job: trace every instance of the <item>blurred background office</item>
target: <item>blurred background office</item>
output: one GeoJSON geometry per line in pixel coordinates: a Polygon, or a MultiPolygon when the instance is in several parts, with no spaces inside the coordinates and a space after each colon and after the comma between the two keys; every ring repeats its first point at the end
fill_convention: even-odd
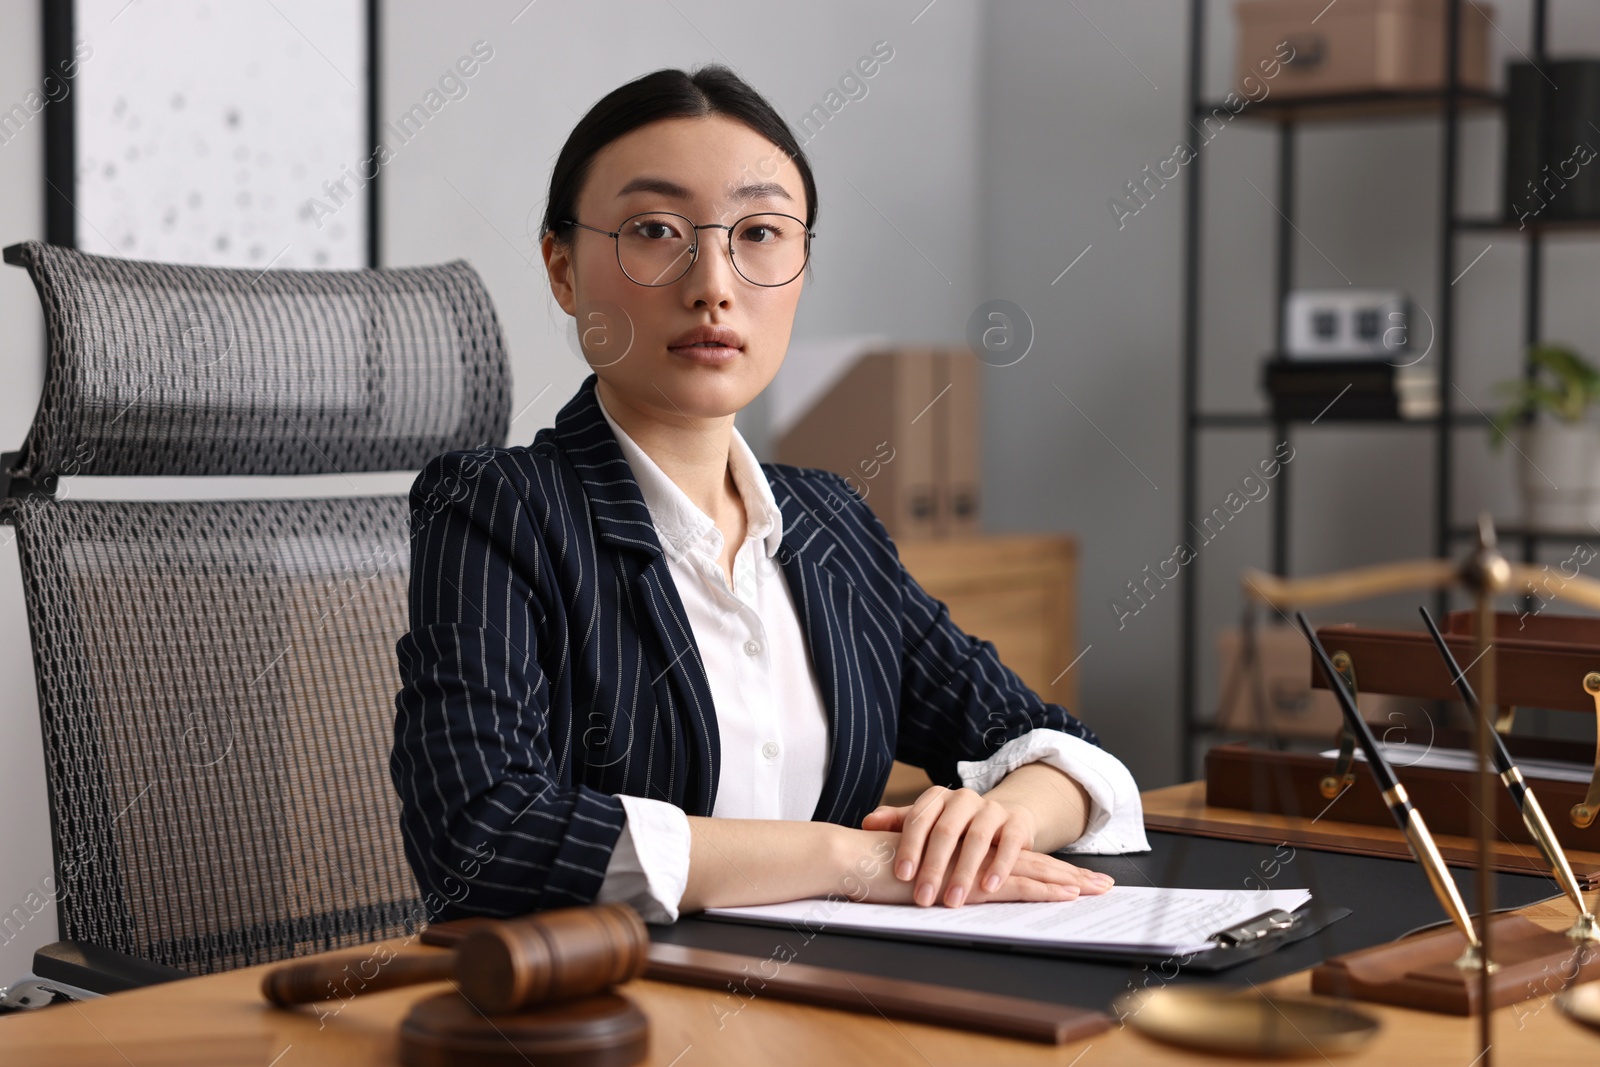
{"type": "MultiPolygon", "coordinates": [[[[1435,553],[1481,510],[1522,524],[1515,449],[1494,449],[1482,418],[1503,403],[1494,385],[1520,375],[1527,343],[1527,229],[1463,225],[1446,235],[1442,190],[1453,184],[1462,219],[1508,218],[1507,71],[1540,55],[1530,0],[1465,4],[1459,115],[1451,164],[1442,94],[1428,92],[1383,116],[1359,107],[1282,124],[1292,72],[1256,67],[1254,89],[1241,83],[1241,23],[1232,3],[1156,0],[816,0],[800,6],[704,0],[383,0],[374,9],[356,0],[69,0],[72,41],[46,49],[50,17],[34,0],[0,0],[0,243],[70,233],[90,253],[269,270],[401,266],[465,259],[484,277],[505,334],[515,375],[510,443],[530,442],[588,374],[571,321],[550,298],[535,236],[552,162],[574,122],[609,89],[657,67],[726,63],[752,82],[797,129],[819,181],[818,235],[785,376],[737,422],[763,460],[783,455],[783,438],[862,352],[956,349],[999,324],[1010,345],[969,359],[968,422],[976,492],[965,537],[1068,537],[1067,577],[1038,617],[1060,635],[1027,652],[1148,788],[1192,776],[1221,684],[1217,644],[1237,618],[1240,568],[1283,566],[1299,574],[1435,553]],[[1424,418],[1341,418],[1355,398],[1328,395],[1325,417],[1273,421],[1262,359],[1283,349],[1286,285],[1405,301],[1406,362],[1434,369],[1441,335],[1451,348],[1448,402],[1463,420],[1440,433],[1424,418]],[[73,129],[72,171],[63,171],[46,131],[73,129]]],[[[52,869],[27,627],[13,546],[0,556],[0,652],[10,683],[0,711],[0,907],[28,893],[52,869]]],[[[1600,360],[1600,243],[1550,205],[1543,239],[1538,334],[1600,360]]],[[[20,446],[43,384],[46,344],[36,297],[23,270],[0,271],[6,388],[0,391],[0,447],[20,446]]],[[[1600,8],[1580,0],[1553,0],[1544,30],[1550,57],[1600,55],[1600,8]]],[[[1356,32],[1378,3],[1301,3],[1298,56],[1356,32]]],[[[1581,514],[1529,549],[1541,560],[1568,560],[1592,527],[1581,514]]],[[[0,973],[24,971],[33,932],[0,946],[0,973]]],[[[1420,3],[1411,36],[1437,40],[1444,3],[1420,3]]],[[[360,477],[374,492],[404,491],[409,474],[360,477]]],[[[194,489],[147,483],[148,495],[194,489]]],[[[280,492],[321,491],[309,478],[280,492]]]]}

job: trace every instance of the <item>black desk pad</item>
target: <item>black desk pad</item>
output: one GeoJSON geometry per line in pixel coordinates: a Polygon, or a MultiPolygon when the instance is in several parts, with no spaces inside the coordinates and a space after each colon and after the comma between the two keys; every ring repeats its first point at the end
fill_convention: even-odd
{"type": "MultiPolygon", "coordinates": [[[[1410,931],[1446,920],[1421,868],[1409,861],[1149,831],[1152,852],[1115,856],[1056,855],[1071,863],[1112,875],[1121,884],[1217,889],[1310,888],[1314,907],[1349,908],[1351,912],[1310,937],[1220,972],[1185,971],[1176,960],[1136,964],[1062,959],[996,950],[912,942],[852,934],[805,931],[687,916],[674,924],[649,926],[652,941],[750,955],[769,962],[751,971],[757,980],[783,962],[795,962],[1104,1010],[1116,996],[1133,989],[1171,984],[1204,983],[1235,987],[1257,984],[1312,967],[1327,957],[1394,940],[1410,931]]],[[[1558,895],[1550,878],[1497,872],[1494,901],[1496,909],[1520,908],[1558,895]]],[[[1470,909],[1476,907],[1476,871],[1451,868],[1470,909]]]]}

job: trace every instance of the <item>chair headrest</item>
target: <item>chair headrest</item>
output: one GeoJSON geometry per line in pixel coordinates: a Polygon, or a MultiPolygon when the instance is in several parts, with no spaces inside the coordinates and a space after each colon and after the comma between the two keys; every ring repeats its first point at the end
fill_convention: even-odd
{"type": "Polygon", "coordinates": [[[504,341],[488,294],[476,272],[462,260],[429,267],[329,271],[214,268],[134,261],[33,242],[6,247],[5,260],[28,270],[39,293],[48,327],[49,355],[43,395],[14,473],[30,475],[286,475],[414,470],[444,451],[505,443],[511,393],[504,341]]]}

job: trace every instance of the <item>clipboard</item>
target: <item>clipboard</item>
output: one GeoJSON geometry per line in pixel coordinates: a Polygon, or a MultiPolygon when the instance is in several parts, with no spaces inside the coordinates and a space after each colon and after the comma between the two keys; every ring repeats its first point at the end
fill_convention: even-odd
{"type": "MultiPolygon", "coordinates": [[[[1054,946],[1043,942],[984,939],[947,935],[820,925],[818,932],[855,937],[904,941],[948,947],[972,948],[985,951],[1119,964],[1174,964],[1178,970],[1210,974],[1263,956],[1313,935],[1352,912],[1350,908],[1321,906],[1314,899],[1291,913],[1275,909],[1212,934],[1215,947],[1191,954],[1139,950],[1120,947],[1100,949],[1078,945],[1054,946]]],[[[705,921],[780,928],[787,924],[743,916],[706,914],[697,917],[705,921]]]]}

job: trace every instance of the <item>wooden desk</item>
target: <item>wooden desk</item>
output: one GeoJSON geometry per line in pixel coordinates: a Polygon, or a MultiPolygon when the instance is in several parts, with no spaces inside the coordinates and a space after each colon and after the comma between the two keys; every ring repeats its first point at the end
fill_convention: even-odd
{"type": "MultiPolygon", "coordinates": [[[[264,966],[117,995],[90,1004],[57,1006],[29,1014],[0,1016],[0,1061],[10,1067],[100,1067],[254,1064],[258,1067],[360,1067],[398,1063],[396,1027],[412,1002],[443,987],[420,986],[327,1005],[321,1022],[314,1010],[280,1011],[266,1006],[258,991],[264,966]]],[[[1104,1067],[1120,1064],[1213,1064],[1224,1062],[1149,1042],[1129,1029],[1115,1029],[1075,1046],[1049,1047],[755,997],[733,1013],[733,994],[638,980],[623,988],[652,1019],[651,1064],[659,1066],[871,1064],[875,1067],[943,1067],[960,1064],[1044,1064],[1104,1067]]],[[[1465,1067],[1475,1058],[1476,1021],[1372,1005],[1361,1006],[1383,1020],[1383,1030],[1360,1055],[1332,1062],[1465,1067]]],[[[1497,1064],[1593,1063],[1600,1055],[1600,1036],[1573,1024],[1547,998],[1500,1010],[1494,1019],[1497,1064]]],[[[1571,907],[1558,900],[1526,909],[1526,915],[1551,928],[1564,928],[1572,919],[1571,907]]],[[[1149,807],[1167,809],[1193,803],[1193,785],[1147,793],[1149,807]]],[[[1262,987],[1270,994],[1309,994],[1309,976],[1301,972],[1262,987]]]]}

